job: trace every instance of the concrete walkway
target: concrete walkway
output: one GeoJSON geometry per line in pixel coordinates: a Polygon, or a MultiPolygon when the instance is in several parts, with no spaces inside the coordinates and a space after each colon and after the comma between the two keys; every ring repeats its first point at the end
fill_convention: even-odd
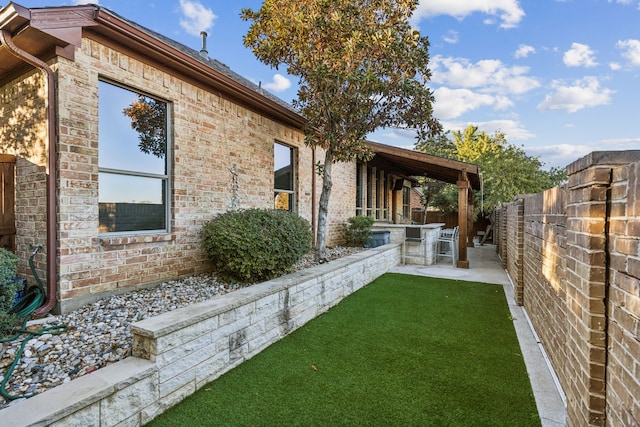
{"type": "Polygon", "coordinates": [[[441,260],[434,265],[429,266],[413,265],[399,265],[391,269],[391,272],[487,283],[503,285],[524,359],[543,427],[561,427],[566,425],[566,410],[563,393],[559,390],[555,376],[552,372],[545,354],[523,308],[515,304],[513,286],[496,253],[494,245],[479,246],[468,248],[469,269],[459,269],[452,266],[451,261],[441,260]]]}

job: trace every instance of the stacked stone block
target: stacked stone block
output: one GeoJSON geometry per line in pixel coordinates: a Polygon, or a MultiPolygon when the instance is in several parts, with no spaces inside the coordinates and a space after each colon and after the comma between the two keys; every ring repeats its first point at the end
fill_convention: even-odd
{"type": "Polygon", "coordinates": [[[73,425],[86,426],[143,425],[200,388],[337,304],[344,298],[366,285],[400,262],[401,246],[394,244],[372,249],[296,273],[246,288],[209,300],[138,322],[131,327],[134,336],[133,356],[81,377],[15,405],[2,410],[2,422],[7,425],[73,425]]]}

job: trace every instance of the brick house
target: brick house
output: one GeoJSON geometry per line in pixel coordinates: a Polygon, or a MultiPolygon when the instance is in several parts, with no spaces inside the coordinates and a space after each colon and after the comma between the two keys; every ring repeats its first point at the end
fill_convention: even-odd
{"type": "MultiPolygon", "coordinates": [[[[274,207],[292,210],[314,225],[321,183],[314,166],[324,154],[304,145],[304,118],[286,104],[208,56],[140,26],[104,8],[92,5],[28,9],[12,3],[0,10],[0,162],[15,173],[14,212],[3,216],[13,218],[12,243],[21,261],[19,274],[30,278],[27,263],[33,245],[44,244],[43,256],[36,258],[36,269],[47,282],[48,299],[41,311],[67,312],[109,293],[118,293],[178,276],[201,273],[210,270],[198,238],[202,223],[231,208],[274,207]]],[[[409,174],[423,170],[435,156],[415,160],[408,150],[394,149],[389,152],[382,144],[370,143],[377,156],[368,164],[335,164],[327,244],[340,244],[345,219],[363,211],[379,220],[393,222],[402,208],[402,193],[413,184],[409,174]]],[[[469,188],[478,186],[478,170],[451,160],[441,168],[451,183],[470,172],[469,188]]]]}

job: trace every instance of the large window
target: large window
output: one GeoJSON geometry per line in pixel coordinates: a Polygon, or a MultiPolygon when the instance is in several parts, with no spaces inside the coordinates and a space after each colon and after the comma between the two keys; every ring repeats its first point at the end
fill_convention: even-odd
{"type": "Polygon", "coordinates": [[[168,106],[166,102],[102,81],[99,85],[99,229],[100,233],[148,231],[168,231],[169,204],[168,199],[169,190],[168,151],[167,137],[168,133],[168,106]]]}
{"type": "Polygon", "coordinates": [[[294,149],[278,143],[274,143],[274,208],[279,209],[293,211],[294,207],[294,149]]]}

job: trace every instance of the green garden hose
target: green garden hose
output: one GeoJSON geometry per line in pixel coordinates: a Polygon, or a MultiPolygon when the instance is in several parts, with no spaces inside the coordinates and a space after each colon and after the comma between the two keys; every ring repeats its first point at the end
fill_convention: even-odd
{"type": "Polygon", "coordinates": [[[34,337],[46,334],[58,335],[68,330],[68,327],[64,325],[53,325],[37,331],[31,331],[26,328],[30,315],[39,308],[41,307],[45,299],[45,292],[40,279],[33,264],[33,259],[42,247],[42,245],[36,245],[29,259],[29,265],[36,281],[36,285],[29,288],[22,299],[16,304],[12,308],[8,313],[16,315],[18,319],[22,320],[22,325],[20,329],[15,330],[16,334],[7,338],[0,339],[1,344],[15,340],[22,335],[25,335],[22,339],[21,345],[15,356],[13,361],[8,368],[0,384],[0,395],[8,400],[12,400],[31,397],[36,394],[18,396],[10,394],[6,389],[7,384],[24,351],[27,342],[34,337]]]}

